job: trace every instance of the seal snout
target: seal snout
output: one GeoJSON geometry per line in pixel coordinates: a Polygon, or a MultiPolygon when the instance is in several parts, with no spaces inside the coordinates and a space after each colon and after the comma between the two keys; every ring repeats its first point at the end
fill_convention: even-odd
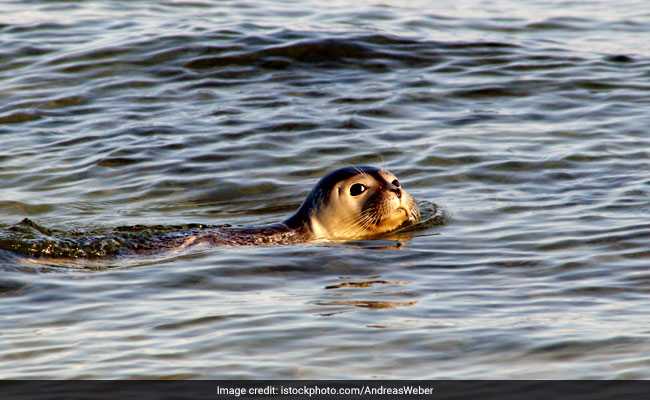
{"type": "Polygon", "coordinates": [[[392,182],[388,182],[388,180],[384,178],[384,183],[382,187],[391,192],[395,193],[398,199],[401,199],[402,195],[402,191],[401,186],[398,180],[393,178],[392,182]]]}

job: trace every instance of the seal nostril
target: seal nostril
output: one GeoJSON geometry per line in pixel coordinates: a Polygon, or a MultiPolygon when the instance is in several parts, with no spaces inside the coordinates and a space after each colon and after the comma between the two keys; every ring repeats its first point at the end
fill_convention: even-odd
{"type": "Polygon", "coordinates": [[[393,190],[397,196],[397,197],[401,199],[402,193],[400,188],[397,188],[393,189],[393,190]]]}

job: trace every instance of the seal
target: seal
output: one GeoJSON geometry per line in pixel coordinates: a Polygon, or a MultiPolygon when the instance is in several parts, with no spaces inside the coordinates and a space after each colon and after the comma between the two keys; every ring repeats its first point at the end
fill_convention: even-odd
{"type": "Polygon", "coordinates": [[[213,225],[193,224],[177,226],[127,226],[89,231],[68,231],[46,228],[27,219],[5,230],[0,230],[0,248],[43,260],[47,259],[54,264],[56,260],[85,259],[101,259],[106,257],[149,255],[164,252],[177,252],[203,244],[243,246],[256,245],[277,245],[321,241],[346,241],[374,237],[416,224],[420,221],[420,210],[415,200],[402,186],[396,177],[389,171],[371,166],[358,166],[338,169],[323,177],[310,192],[294,214],[282,222],[261,226],[236,227],[228,225],[213,225]]]}
{"type": "Polygon", "coordinates": [[[324,177],[316,184],[297,211],[290,217],[281,223],[261,227],[239,228],[222,228],[217,235],[214,231],[206,237],[209,241],[236,244],[280,244],[311,241],[364,239],[394,231],[399,228],[418,222],[420,218],[420,211],[414,198],[402,186],[397,178],[390,171],[370,166],[353,166],[335,170],[324,177]]]}

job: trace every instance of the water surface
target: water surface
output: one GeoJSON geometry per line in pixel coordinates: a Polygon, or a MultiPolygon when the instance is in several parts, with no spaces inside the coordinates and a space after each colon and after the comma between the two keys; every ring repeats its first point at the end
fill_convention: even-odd
{"type": "Polygon", "coordinates": [[[441,204],[452,216],[448,224],[417,232],[409,241],[380,240],[346,244],[215,248],[128,263],[118,259],[93,267],[74,263],[27,262],[12,252],[0,250],[0,378],[34,378],[647,378],[650,364],[649,179],[650,8],[644,1],[541,2],[523,1],[364,2],[200,1],[187,2],[11,1],[2,6],[0,62],[0,232],[26,218],[51,229],[90,230],[130,225],[255,224],[279,221],[294,211],[321,175],[349,164],[372,164],[390,169],[416,198],[441,204]]]}

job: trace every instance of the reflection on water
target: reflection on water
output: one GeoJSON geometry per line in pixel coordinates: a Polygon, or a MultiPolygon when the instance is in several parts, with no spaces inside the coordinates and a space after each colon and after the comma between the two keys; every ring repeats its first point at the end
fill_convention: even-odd
{"type": "MultiPolygon", "coordinates": [[[[2,331],[1,378],[646,378],[650,338],[647,327],[649,208],[648,99],[650,64],[647,33],[650,7],[638,0],[612,4],[594,1],[563,4],[531,1],[382,3],[373,1],[290,4],[278,2],[93,2],[10,1],[0,16],[3,46],[0,52],[0,247],[26,255],[53,244],[61,252],[37,259],[0,250],[2,331]],[[297,208],[318,178],[337,167],[367,163],[392,170],[428,213],[423,224],[373,240],[338,243],[306,243],[287,246],[192,247],[177,252],[95,260],[68,258],[84,237],[125,227],[199,229],[204,226],[265,224],[282,220],[297,208]]],[[[138,242],[125,231],[121,242],[94,242],[99,252],[138,242]]]]}
{"type": "Polygon", "coordinates": [[[380,309],[402,307],[415,305],[417,301],[407,301],[403,302],[393,301],[384,301],[362,300],[348,300],[346,301],[335,301],[319,303],[321,305],[327,306],[330,305],[346,305],[364,308],[380,309]]]}
{"type": "MultiPolygon", "coordinates": [[[[362,300],[342,299],[350,296],[368,294],[366,291],[360,293],[335,291],[331,296],[331,300],[322,300],[317,303],[322,306],[349,306],[374,309],[381,309],[414,306],[418,300],[399,301],[401,300],[362,300]]],[[[396,291],[392,291],[383,287],[379,289],[376,287],[380,285],[393,286],[406,286],[410,283],[406,281],[391,281],[379,279],[367,279],[369,280],[354,281],[346,280],[338,283],[325,286],[325,289],[364,289],[371,288],[375,289],[370,294],[374,297],[391,297],[395,296],[400,297],[409,296],[409,292],[403,289],[396,291]]],[[[331,311],[321,315],[335,315],[337,311],[331,311]]],[[[347,307],[342,310],[337,312],[345,312],[347,307]]]]}
{"type": "Polygon", "coordinates": [[[357,281],[347,281],[341,282],[337,284],[329,285],[325,287],[326,289],[349,288],[365,288],[370,287],[374,285],[391,284],[405,284],[408,282],[402,281],[391,281],[376,279],[371,280],[357,281]]]}

